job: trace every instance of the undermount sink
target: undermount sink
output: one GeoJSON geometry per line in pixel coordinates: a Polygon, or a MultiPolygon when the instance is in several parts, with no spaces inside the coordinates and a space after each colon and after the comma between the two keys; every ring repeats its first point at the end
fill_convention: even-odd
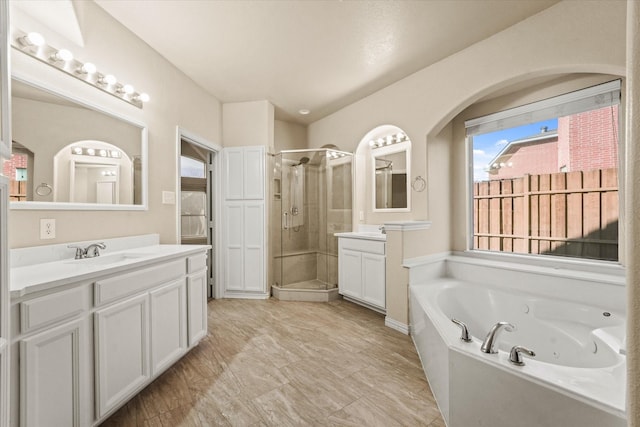
{"type": "Polygon", "coordinates": [[[129,253],[119,253],[117,254],[99,256],[91,258],[77,259],[67,261],[64,263],[71,264],[92,266],[95,265],[104,265],[113,264],[139,258],[146,256],[145,254],[129,253]]]}

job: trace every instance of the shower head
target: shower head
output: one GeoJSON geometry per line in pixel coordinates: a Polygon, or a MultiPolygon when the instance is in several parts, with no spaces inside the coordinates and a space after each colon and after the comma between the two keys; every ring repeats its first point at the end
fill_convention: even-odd
{"type": "Polygon", "coordinates": [[[307,156],[303,157],[299,160],[298,166],[299,165],[307,164],[310,160],[309,157],[305,157],[307,156]]]}

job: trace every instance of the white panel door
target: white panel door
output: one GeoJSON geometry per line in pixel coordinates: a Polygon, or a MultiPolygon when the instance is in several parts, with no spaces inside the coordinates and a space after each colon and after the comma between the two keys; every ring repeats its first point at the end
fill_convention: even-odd
{"type": "Polygon", "coordinates": [[[187,347],[187,323],[186,300],[186,286],[185,279],[181,279],[150,292],[151,316],[151,349],[152,375],[155,375],[167,368],[185,352],[187,347]]]}
{"type": "Polygon", "coordinates": [[[187,309],[188,317],[188,346],[192,346],[207,334],[207,300],[206,286],[207,270],[202,270],[201,272],[195,273],[187,277],[187,301],[188,305],[187,309]]]}
{"type": "Polygon", "coordinates": [[[149,298],[147,293],[96,311],[94,323],[95,334],[94,339],[95,345],[96,395],[95,399],[97,418],[101,417],[125,399],[147,381],[150,376],[149,357],[149,298]]]}
{"type": "Polygon", "coordinates": [[[385,276],[385,256],[381,255],[366,253],[362,253],[362,266],[363,300],[370,304],[374,305],[380,308],[385,308],[386,294],[385,285],[386,281],[385,276]]]}
{"type": "Polygon", "coordinates": [[[245,201],[244,213],[244,289],[248,291],[266,292],[266,283],[264,271],[264,223],[265,219],[264,208],[264,202],[246,203],[245,201]]]}
{"type": "Polygon", "coordinates": [[[264,147],[244,147],[244,184],[243,188],[244,200],[263,200],[264,198],[265,177],[264,164],[264,147]]]}
{"type": "Polygon", "coordinates": [[[224,256],[225,260],[225,287],[229,290],[244,290],[244,224],[243,217],[244,215],[242,202],[235,202],[232,204],[228,204],[224,207],[225,211],[224,217],[226,222],[225,238],[224,247],[225,252],[224,256]]]}
{"type": "Polygon", "coordinates": [[[339,253],[339,292],[343,295],[355,298],[362,298],[362,256],[361,252],[353,251],[346,249],[341,249],[339,253]]]}
{"type": "Polygon", "coordinates": [[[226,148],[223,150],[224,156],[224,178],[225,182],[224,186],[225,190],[224,195],[225,199],[232,200],[240,200],[244,198],[244,153],[242,148],[226,148]]]}
{"type": "Polygon", "coordinates": [[[89,353],[86,342],[86,320],[80,319],[35,335],[20,341],[20,385],[21,389],[20,404],[20,418],[22,426],[81,426],[87,423],[87,404],[86,400],[89,378],[81,378],[89,353]]]}

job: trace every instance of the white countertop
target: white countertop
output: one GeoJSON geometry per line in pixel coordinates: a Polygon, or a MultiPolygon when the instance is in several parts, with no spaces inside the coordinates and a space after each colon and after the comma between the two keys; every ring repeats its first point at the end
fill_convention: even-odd
{"type": "Polygon", "coordinates": [[[335,233],[334,236],[341,238],[363,239],[368,240],[382,241],[386,241],[386,235],[379,232],[343,232],[339,233],[335,233]]]}
{"type": "Polygon", "coordinates": [[[18,298],[36,292],[79,281],[83,281],[106,275],[144,266],[180,256],[186,256],[202,252],[211,247],[207,245],[155,245],[137,247],[106,253],[98,257],[76,260],[72,258],[20,266],[10,268],[10,298],[18,298]]]}

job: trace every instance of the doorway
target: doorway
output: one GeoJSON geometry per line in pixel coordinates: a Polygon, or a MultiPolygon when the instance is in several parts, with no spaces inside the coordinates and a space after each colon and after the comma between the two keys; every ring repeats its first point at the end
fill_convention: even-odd
{"type": "Polygon", "coordinates": [[[216,298],[215,286],[216,282],[216,264],[215,260],[216,252],[215,201],[214,162],[217,151],[181,134],[180,138],[179,169],[180,173],[179,216],[179,239],[181,244],[211,245],[208,255],[208,298],[216,298]]]}

